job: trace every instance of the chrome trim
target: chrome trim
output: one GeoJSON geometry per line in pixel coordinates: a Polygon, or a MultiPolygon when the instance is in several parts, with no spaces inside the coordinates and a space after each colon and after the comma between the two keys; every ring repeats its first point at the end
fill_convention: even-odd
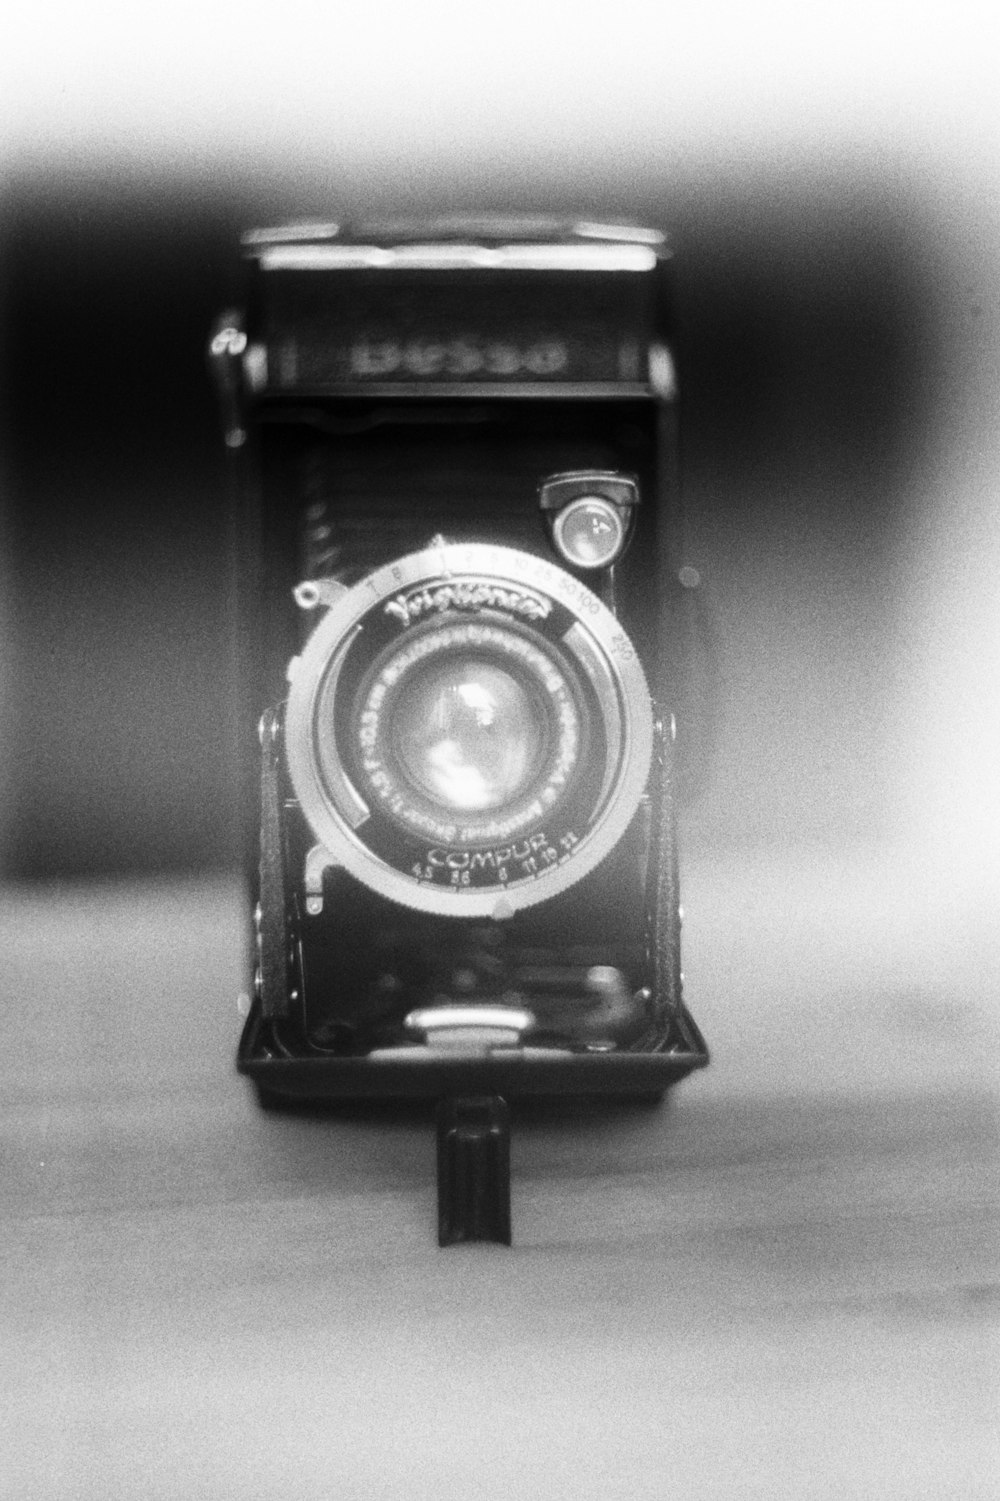
{"type": "Polygon", "coordinates": [[[267,246],[275,243],[300,242],[335,239],[341,233],[341,224],[331,221],[303,221],[272,228],[252,229],[243,233],[240,240],[244,247],[267,246]]]}
{"type": "MultiPolygon", "coordinates": [[[[559,244],[574,239],[647,245],[666,249],[666,235],[658,229],[630,224],[609,224],[587,220],[572,221],[552,215],[533,216],[473,215],[439,215],[419,220],[392,220],[360,227],[359,232],[374,242],[391,245],[421,243],[503,242],[509,238],[521,244],[533,241],[559,244]]],[[[336,240],[344,233],[344,225],[333,221],[298,221],[283,225],[250,229],[242,234],[241,243],[247,250],[284,244],[336,240]]]]}
{"type": "Polygon", "coordinates": [[[410,1012],[405,1019],[404,1025],[407,1030],[430,1032],[442,1027],[452,1028],[464,1026],[475,1027],[500,1027],[521,1033],[536,1023],[532,1011],[521,1008],[485,1004],[469,1005],[448,1004],[422,1008],[410,1012]]]}
{"type": "Polygon", "coordinates": [[[648,355],[649,369],[649,384],[655,396],[661,401],[667,402],[676,400],[678,393],[678,385],[676,368],[671,351],[667,346],[660,343],[654,343],[650,346],[648,355]]]}
{"type": "Polygon", "coordinates": [[[525,1009],[498,1005],[481,1004],[473,1005],[462,1004],[458,1005],[442,1005],[417,1009],[407,1015],[404,1025],[409,1029],[428,1030],[437,1026],[471,1025],[476,1026],[504,1026],[522,1032],[535,1021],[533,1013],[525,1009]]]}
{"type": "Polygon", "coordinates": [[[646,245],[595,242],[584,244],[512,244],[496,247],[471,244],[435,243],[394,246],[330,244],[322,243],[267,245],[256,254],[263,271],[318,271],[360,269],[404,270],[409,269],[649,272],[656,267],[658,256],[646,245]]]}
{"type": "Polygon", "coordinates": [[[263,393],[268,383],[268,358],[266,346],[255,342],[247,348],[243,357],[243,370],[247,388],[255,394],[263,393]]]}
{"type": "MultiPolygon", "coordinates": [[[[343,1060],[362,1067],[373,1064],[394,1067],[398,1064],[417,1067],[441,1064],[444,1059],[460,1062],[462,1057],[456,1049],[410,1043],[374,1049],[359,1059],[343,1060]]],[[[548,1063],[579,1058],[580,1054],[570,1047],[556,1045],[536,1045],[497,1049],[505,1063],[538,1061],[548,1063]]]]}
{"type": "MultiPolygon", "coordinates": [[[[346,775],[338,761],[330,756],[323,756],[318,771],[340,816],[352,831],[360,827],[370,818],[370,809],[346,775]]],[[[329,668],[317,684],[318,692],[312,734],[315,738],[315,718],[324,717],[332,723],[337,684],[347,652],[360,629],[357,625],[343,639],[331,658],[329,668]]],[[[300,665],[295,676],[296,680],[304,659],[301,655],[297,660],[300,665]]],[[[294,690],[295,679],[292,679],[292,694],[294,690]]]]}
{"type": "Polygon", "coordinates": [[[578,621],[563,635],[563,644],[567,646],[584,670],[598,699],[608,742],[606,767],[597,805],[597,816],[603,807],[614,780],[622,753],[622,730],[617,695],[605,660],[595,646],[586,629],[578,621]]]}
{"type": "Polygon", "coordinates": [[[666,235],[662,231],[641,226],[623,225],[611,225],[586,221],[578,221],[572,226],[574,234],[583,238],[639,244],[666,248],[666,235]]]}
{"type": "Polygon", "coordinates": [[[436,1050],[482,1055],[498,1050],[520,1049],[524,1034],[534,1027],[536,1019],[530,1011],[501,1006],[445,1004],[416,1010],[406,1016],[404,1026],[407,1031],[422,1034],[427,1046],[436,1050]]]}

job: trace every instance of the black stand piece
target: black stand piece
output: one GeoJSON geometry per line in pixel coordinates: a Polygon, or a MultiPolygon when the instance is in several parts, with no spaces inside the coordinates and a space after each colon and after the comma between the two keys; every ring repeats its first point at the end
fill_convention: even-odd
{"type": "Polygon", "coordinates": [[[511,1245],[510,1161],[510,1133],[508,1104],[498,1095],[441,1099],[437,1115],[437,1159],[439,1246],[445,1246],[473,1240],[487,1240],[511,1245]]]}

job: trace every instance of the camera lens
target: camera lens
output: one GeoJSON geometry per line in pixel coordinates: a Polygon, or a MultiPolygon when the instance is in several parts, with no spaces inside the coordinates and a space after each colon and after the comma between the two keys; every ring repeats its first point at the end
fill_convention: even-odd
{"type": "Polygon", "coordinates": [[[532,631],[501,620],[433,619],[390,641],[360,682],[350,719],[359,792],[369,806],[373,798],[385,816],[408,832],[467,846],[509,837],[535,827],[574,784],[584,731],[576,675],[559,650],[532,631]]]}
{"type": "Polygon", "coordinates": [[[527,687],[508,671],[488,661],[471,657],[448,662],[422,674],[401,694],[394,711],[395,755],[404,774],[430,799],[458,812],[482,812],[500,807],[516,799],[535,774],[544,755],[546,719],[527,687]]]}
{"type": "Polygon", "coordinates": [[[292,787],[317,842],[370,889],[418,910],[446,915],[505,916],[571,887],[614,847],[633,818],[649,773],[653,728],[648,687],[636,654],[606,607],[575,579],[542,558],[486,543],[436,544],[385,566],[334,600],[291,671],[284,744],[292,787]]]}

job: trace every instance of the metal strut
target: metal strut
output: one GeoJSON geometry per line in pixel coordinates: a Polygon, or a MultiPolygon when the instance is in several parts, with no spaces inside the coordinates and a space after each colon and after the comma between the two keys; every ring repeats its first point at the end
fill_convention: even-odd
{"type": "Polygon", "coordinates": [[[441,1099],[437,1114],[438,1244],[442,1246],[477,1240],[511,1244],[510,1141],[509,1111],[504,1099],[496,1095],[441,1099]]]}

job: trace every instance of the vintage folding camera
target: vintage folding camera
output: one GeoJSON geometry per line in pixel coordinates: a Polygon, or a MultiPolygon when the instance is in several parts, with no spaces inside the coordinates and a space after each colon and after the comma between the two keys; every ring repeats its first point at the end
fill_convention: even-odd
{"type": "Polygon", "coordinates": [[[591,223],[470,218],[362,226],[297,225],[245,235],[246,307],[219,320],[210,353],[236,473],[244,737],[260,755],[244,778],[248,876],[255,890],[255,980],[237,1061],[266,1102],[376,1095],[432,1096],[442,1101],[442,1239],[477,1233],[444,1181],[470,1141],[502,1179],[505,1098],[546,1093],[653,1095],[708,1060],[704,1042],[682,999],[675,827],[688,637],[679,555],[675,394],[669,299],[670,250],[659,232],[591,223]]]}

